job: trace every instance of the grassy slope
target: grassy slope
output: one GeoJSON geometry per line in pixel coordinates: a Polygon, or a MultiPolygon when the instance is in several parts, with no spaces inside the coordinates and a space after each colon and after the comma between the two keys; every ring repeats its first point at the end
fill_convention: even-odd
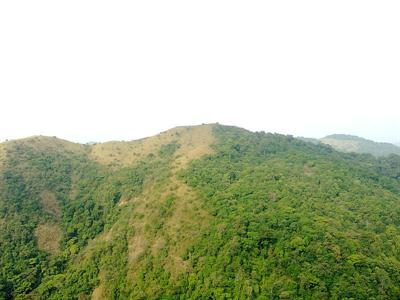
{"type": "Polygon", "coordinates": [[[208,125],[182,127],[177,127],[159,134],[155,136],[139,140],[127,142],[109,142],[94,145],[91,150],[90,157],[94,160],[106,165],[123,166],[130,166],[145,158],[151,153],[155,153],[164,145],[169,144],[174,142],[178,142],[180,146],[175,155],[176,164],[183,166],[189,161],[199,157],[210,152],[209,146],[215,141],[212,132],[212,128],[216,125],[210,124],[208,125]]]}
{"type": "MultiPolygon", "coordinates": [[[[19,144],[7,161],[15,161],[7,170],[21,175],[22,183],[29,187],[26,194],[13,200],[32,199],[23,205],[34,205],[30,211],[16,209],[15,214],[30,221],[28,228],[20,223],[11,222],[9,212],[0,216],[0,222],[14,224],[5,229],[21,230],[28,238],[19,245],[33,250],[29,257],[14,260],[15,265],[35,258],[33,265],[22,272],[36,272],[40,281],[31,281],[24,274],[24,280],[33,283],[27,286],[16,285],[14,294],[30,293],[33,298],[52,299],[91,298],[95,299],[200,298],[302,298],[362,298],[365,293],[374,294],[377,298],[388,299],[396,295],[400,276],[395,270],[399,264],[400,237],[398,220],[400,187],[394,178],[400,177],[400,162],[395,156],[390,161],[337,153],[321,145],[312,145],[281,136],[255,134],[244,130],[216,125],[179,127],[147,139],[130,142],[113,142],[91,146],[83,146],[51,138],[40,137],[11,143],[6,146],[19,144]],[[45,238],[47,233],[57,234],[61,235],[58,247],[45,238]],[[38,211],[28,217],[27,212],[38,211]]],[[[0,292],[8,285],[6,276],[0,274],[0,292]]],[[[9,194],[0,197],[9,201],[9,194]]],[[[22,186],[16,185],[11,193],[22,186]]]]}
{"type": "MultiPolygon", "coordinates": [[[[95,148],[92,153],[96,160],[116,166],[131,165],[149,155],[162,152],[162,147],[176,142],[179,146],[167,159],[168,177],[160,179],[155,173],[145,182],[143,192],[133,199],[122,199],[120,206],[131,213],[124,214],[105,235],[109,246],[119,242],[117,237],[124,228],[121,224],[128,224],[131,232],[126,238],[125,277],[122,281],[131,283],[126,285],[122,284],[117,297],[122,297],[127,294],[135,298],[174,292],[165,290],[165,286],[159,282],[167,279],[172,288],[175,284],[176,280],[179,276],[187,271],[187,266],[181,257],[187,248],[200,234],[211,218],[206,211],[195,192],[177,177],[175,173],[184,168],[189,161],[211,153],[211,145],[215,140],[212,130],[214,125],[190,127],[178,127],[148,139],[126,143],[111,142],[104,147],[100,145],[95,148]],[[117,149],[118,156],[110,155],[117,149]],[[157,266],[148,267],[153,264],[154,259],[157,266]]],[[[92,299],[113,298],[112,288],[105,279],[115,272],[110,266],[104,265],[100,271],[100,285],[93,291],[92,299]]],[[[119,255],[116,260],[121,259],[119,255]]]]}
{"type": "MultiPolygon", "coordinates": [[[[54,269],[53,265],[61,265],[57,270],[47,271],[38,278],[43,282],[32,295],[36,297],[53,297],[58,298],[62,295],[76,296],[71,290],[84,297],[90,294],[87,287],[91,289],[100,284],[93,294],[99,298],[103,294],[108,297],[110,292],[115,286],[108,283],[103,289],[102,278],[115,271],[105,262],[98,262],[98,256],[117,256],[116,260],[123,261],[125,255],[130,264],[123,264],[128,269],[124,275],[131,278],[137,276],[137,270],[146,266],[137,259],[150,251],[153,256],[169,248],[163,264],[164,268],[175,275],[179,274],[185,267],[180,256],[187,243],[193,239],[208,217],[197,201],[192,190],[175,177],[175,173],[186,165],[192,159],[198,158],[211,151],[210,145],[214,140],[212,129],[213,125],[176,128],[151,138],[132,142],[114,142],[92,146],[84,146],[53,138],[43,137],[36,137],[4,143],[0,147],[9,151],[6,171],[20,175],[22,182],[30,187],[26,194],[15,200],[26,206],[28,200],[35,205],[24,212],[16,208],[13,214],[26,219],[29,209],[36,210],[29,220],[28,239],[22,243],[21,247],[28,247],[34,250],[33,256],[44,263],[35,265],[35,270],[50,268],[54,269]],[[106,219],[94,224],[91,218],[84,213],[90,206],[91,210],[103,207],[102,200],[104,192],[112,194],[109,189],[113,190],[117,186],[119,195],[115,207],[110,209],[119,216],[114,221],[106,219]],[[53,168],[66,169],[61,175],[63,182],[42,183],[43,179],[53,175],[49,164],[54,164],[53,168]],[[82,287],[71,284],[70,280],[75,280],[81,271],[97,278],[87,278],[82,287]],[[141,181],[132,183],[138,186],[138,190],[131,191],[130,178],[132,172],[138,176],[141,181]],[[71,289],[60,289],[60,294],[52,292],[53,287],[67,284],[71,289]],[[119,251],[113,254],[111,249],[123,247],[121,240],[126,240],[124,252],[119,251]],[[89,228],[79,228],[76,223],[90,222],[89,228]],[[58,184],[64,185],[63,190],[56,193],[53,188],[58,184]],[[86,270],[82,269],[82,261],[86,262],[86,270]],[[72,276],[65,276],[59,273],[69,272],[72,276]],[[89,240],[102,232],[97,239],[89,240]],[[77,220],[74,215],[81,215],[77,220]]],[[[9,293],[18,294],[27,292],[36,286],[37,282],[20,290],[17,279],[7,278],[9,293]]],[[[2,223],[10,224],[9,196],[3,195],[0,199],[5,211],[2,223]]],[[[22,222],[13,225],[12,230],[22,230],[22,222]]],[[[22,258],[14,263],[23,265],[27,258],[22,258]]],[[[9,251],[15,250],[15,245],[10,245],[9,251]]],[[[17,268],[13,268],[16,274],[21,271],[17,268]]],[[[10,228],[4,228],[4,233],[9,232],[10,228]]],[[[13,186],[14,191],[22,186],[13,186]]],[[[95,218],[105,219],[103,215],[95,218]]],[[[140,286],[135,289],[140,291],[140,286]]]]}
{"type": "Polygon", "coordinates": [[[377,157],[382,156],[387,156],[391,154],[395,154],[400,155],[400,147],[389,143],[379,143],[365,139],[354,136],[346,135],[331,135],[324,138],[320,139],[321,142],[330,145],[339,151],[349,152],[364,153],[369,153],[377,157]]]}

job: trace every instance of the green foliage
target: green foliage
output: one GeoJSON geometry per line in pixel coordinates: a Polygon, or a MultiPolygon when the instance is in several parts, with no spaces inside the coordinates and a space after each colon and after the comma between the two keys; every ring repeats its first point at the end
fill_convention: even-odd
{"type": "MultiPolygon", "coordinates": [[[[179,241],[173,240],[164,230],[186,196],[168,183],[177,181],[171,172],[175,152],[180,147],[178,142],[165,145],[134,166],[117,168],[95,164],[85,152],[76,153],[62,149],[43,149],[17,144],[9,149],[7,163],[0,176],[0,299],[26,298],[37,299],[89,299],[94,289],[100,285],[103,298],[111,299],[399,299],[400,293],[400,157],[395,155],[377,159],[370,155],[340,153],[325,145],[307,143],[289,136],[250,132],[233,127],[215,126],[216,143],[214,153],[193,162],[177,176],[194,189],[211,219],[181,251],[174,252],[179,241]],[[59,252],[51,254],[39,249],[34,233],[38,225],[49,221],[60,226],[62,233],[59,252]],[[159,238],[162,242],[156,252],[147,244],[133,262],[128,253],[141,245],[131,244],[136,231],[132,224],[143,222],[152,213],[154,220],[139,228],[151,239],[159,238]],[[61,217],[54,216],[41,206],[41,193],[46,190],[53,192],[61,211],[61,217]],[[137,212],[135,199],[146,196],[145,187],[152,192],[150,199],[162,199],[153,203],[149,201],[137,212]],[[172,258],[182,263],[184,271],[175,273],[166,267],[172,258]]],[[[175,235],[185,234],[183,226],[175,235]]],[[[180,213],[184,214],[186,208],[181,208],[180,213]]]]}
{"type": "Polygon", "coordinates": [[[38,286],[42,278],[44,269],[49,260],[48,255],[37,248],[34,231],[39,222],[55,218],[43,212],[40,202],[40,194],[43,190],[50,189],[54,190],[62,201],[70,183],[70,174],[72,167],[69,155],[65,154],[59,157],[53,153],[36,152],[33,148],[23,148],[17,145],[10,152],[7,166],[0,179],[2,187],[0,194],[0,217],[4,224],[0,228],[1,251],[0,256],[0,266],[3,276],[6,298],[28,293],[38,286]]]}
{"type": "Polygon", "coordinates": [[[170,143],[168,144],[162,145],[159,151],[159,155],[162,157],[170,157],[179,149],[180,145],[176,142],[172,143],[170,143]]]}
{"type": "MultiPolygon", "coordinates": [[[[137,168],[111,171],[94,163],[83,156],[67,152],[55,152],[43,151],[32,148],[17,145],[8,152],[9,159],[1,181],[2,187],[0,197],[0,218],[5,223],[0,228],[0,238],[1,244],[0,263],[1,273],[4,277],[0,286],[5,298],[12,298],[17,295],[30,294],[43,280],[50,289],[43,289],[43,283],[40,290],[46,290],[45,298],[48,298],[50,291],[56,290],[51,283],[62,285],[75,286],[68,281],[71,277],[76,281],[78,277],[81,285],[76,291],[85,292],[93,288],[97,278],[97,270],[90,262],[73,271],[66,277],[61,276],[72,260],[87,243],[104,230],[105,226],[111,226],[117,218],[119,213],[118,202],[123,194],[127,197],[131,197],[141,192],[145,174],[152,164],[140,164],[137,168]],[[59,223],[63,230],[63,238],[60,245],[61,253],[55,256],[51,256],[38,248],[34,234],[35,227],[39,224],[47,220],[51,220],[59,223]],[[53,216],[45,212],[41,205],[40,194],[45,190],[54,191],[62,213],[62,219],[58,220],[53,216]],[[72,187],[75,191],[75,196],[71,196],[72,187]],[[81,278],[87,278],[86,282],[81,278]]],[[[69,300],[73,291],[67,293],[69,300]]]]}
{"type": "Polygon", "coordinates": [[[241,298],[246,299],[262,297],[270,298],[327,299],[365,299],[369,297],[384,299],[394,299],[400,296],[400,251],[400,202],[399,183],[396,171],[394,176],[387,176],[400,166],[396,157],[392,157],[390,162],[360,156],[335,153],[321,145],[306,144],[286,136],[248,133],[234,128],[218,127],[216,132],[220,142],[216,147],[217,154],[195,162],[181,175],[188,183],[199,190],[210,211],[215,217],[214,222],[198,241],[188,249],[186,257],[193,270],[187,283],[186,298],[197,298],[203,295],[213,298],[241,298]]]}

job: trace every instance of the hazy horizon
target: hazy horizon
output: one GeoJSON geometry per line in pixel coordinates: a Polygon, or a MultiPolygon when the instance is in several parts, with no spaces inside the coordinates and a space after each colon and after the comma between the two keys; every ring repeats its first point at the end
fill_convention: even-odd
{"type": "Polygon", "coordinates": [[[128,2],[111,3],[99,1],[62,2],[46,1],[5,1],[0,4],[0,141],[36,135],[48,135],[83,143],[92,141],[129,140],[147,137],[176,126],[218,122],[241,127],[254,131],[274,132],[306,137],[318,138],[337,133],[349,134],[380,142],[400,143],[400,55],[400,19],[398,15],[400,5],[398,1],[377,2],[371,1],[337,1],[330,3],[318,1],[301,1],[277,2],[203,1],[198,3],[182,1],[128,2]]]}
{"type": "MultiPolygon", "coordinates": [[[[218,124],[226,126],[235,126],[240,127],[233,124],[222,124],[219,122],[212,122],[214,123],[191,124],[179,125],[162,130],[153,134],[150,134],[145,136],[141,136],[133,138],[124,139],[124,138],[120,139],[96,140],[82,140],[82,141],[71,139],[65,138],[61,136],[57,135],[35,134],[27,136],[18,137],[9,139],[0,140],[0,144],[2,142],[15,140],[39,136],[55,137],[61,139],[67,140],[73,142],[82,144],[95,143],[101,143],[115,141],[128,141],[137,140],[150,137],[161,133],[175,127],[186,127],[211,124],[218,124]]],[[[371,139],[366,138],[362,136],[355,135],[346,133],[333,133],[322,136],[318,137],[298,135],[294,135],[294,137],[299,138],[324,139],[323,138],[333,135],[345,135],[363,138],[369,140],[376,142],[383,143],[389,143],[400,147],[400,142],[395,142],[379,141],[371,139]]],[[[243,128],[254,132],[258,131],[262,131],[268,133],[289,135],[293,135],[289,133],[274,132],[262,130],[253,130],[243,127],[240,128],[243,128]]]]}

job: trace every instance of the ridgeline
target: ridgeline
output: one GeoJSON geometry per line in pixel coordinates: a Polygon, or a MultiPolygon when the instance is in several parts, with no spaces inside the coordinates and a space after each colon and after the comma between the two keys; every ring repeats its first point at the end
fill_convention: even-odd
{"type": "Polygon", "coordinates": [[[48,137],[36,137],[0,143],[0,299],[400,299],[400,156],[392,155],[377,158],[369,154],[343,153],[321,143],[313,144],[289,136],[249,131],[235,127],[212,124],[190,127],[178,127],[144,140],[83,145],[48,137]]]}

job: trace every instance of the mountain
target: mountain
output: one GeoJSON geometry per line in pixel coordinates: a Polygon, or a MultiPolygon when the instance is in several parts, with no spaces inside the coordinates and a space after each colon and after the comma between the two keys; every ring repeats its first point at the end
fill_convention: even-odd
{"type": "Polygon", "coordinates": [[[0,299],[19,299],[398,299],[400,294],[400,156],[378,157],[338,152],[326,145],[304,142],[291,136],[247,131],[236,127],[209,124],[200,126],[175,128],[149,138],[130,142],[114,142],[81,145],[50,137],[34,137],[0,144],[0,299]]]}
{"type": "Polygon", "coordinates": [[[313,144],[318,144],[322,142],[320,140],[315,138],[301,137],[295,137],[298,139],[304,142],[312,143],[313,144]]]}
{"type": "Polygon", "coordinates": [[[387,156],[391,154],[395,154],[400,155],[400,147],[393,144],[387,143],[380,143],[369,140],[355,136],[350,135],[338,134],[333,134],[320,139],[321,142],[330,145],[339,151],[350,152],[363,153],[367,153],[371,154],[375,156],[387,156]]]}

